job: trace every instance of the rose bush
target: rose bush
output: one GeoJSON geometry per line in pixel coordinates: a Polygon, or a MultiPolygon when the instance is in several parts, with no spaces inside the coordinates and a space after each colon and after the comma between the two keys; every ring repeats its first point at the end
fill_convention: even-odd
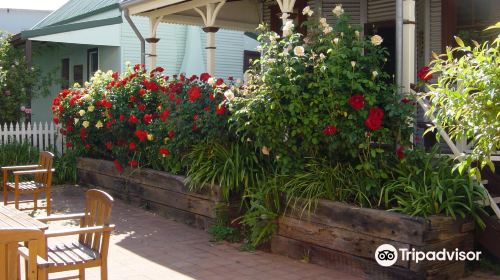
{"type": "Polygon", "coordinates": [[[161,170],[168,170],[175,173],[182,168],[180,161],[190,146],[225,135],[228,113],[225,106],[223,91],[229,87],[221,79],[215,80],[205,73],[199,77],[195,76],[187,78],[183,75],[170,77],[162,75],[163,69],[159,67],[148,73],[143,65],[136,65],[120,77],[118,73],[98,71],[84,87],[63,90],[53,101],[52,110],[54,114],[54,123],[63,125],[61,131],[67,138],[66,147],[79,150],[83,155],[114,160],[117,169],[121,171],[125,165],[133,167],[148,166],[161,170]]]}
{"type": "MultiPolygon", "coordinates": [[[[339,17],[335,26],[330,26],[324,18],[318,19],[312,16],[304,24],[307,28],[307,37],[294,31],[294,23],[289,19],[283,27],[283,38],[274,32],[269,32],[265,26],[260,26],[262,33],[259,37],[262,50],[262,57],[255,65],[248,87],[231,104],[235,109],[232,119],[237,125],[239,135],[244,139],[252,142],[256,148],[264,147],[283,164],[296,163],[307,157],[322,157],[349,160],[356,160],[363,149],[369,149],[374,143],[391,145],[394,154],[397,147],[407,145],[411,129],[411,114],[414,108],[412,103],[401,101],[409,99],[398,94],[391,77],[383,69],[388,53],[380,45],[384,38],[377,35],[367,38],[360,37],[360,30],[348,24],[349,17],[338,8],[333,13],[339,17]]],[[[305,10],[304,15],[312,15],[309,10],[305,10]]]]}

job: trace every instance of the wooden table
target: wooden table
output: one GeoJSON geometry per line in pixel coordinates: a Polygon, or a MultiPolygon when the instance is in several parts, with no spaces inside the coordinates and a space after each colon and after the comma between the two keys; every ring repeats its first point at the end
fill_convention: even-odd
{"type": "MultiPolygon", "coordinates": [[[[13,207],[7,206],[0,206],[0,229],[31,229],[35,228],[39,229],[43,231],[47,229],[48,225],[37,220],[27,214],[22,212],[18,210],[13,207]]],[[[6,246],[5,250],[0,250],[5,252],[5,256],[0,256],[0,259],[5,259],[5,263],[0,263],[4,268],[8,268],[7,275],[7,279],[17,279],[18,263],[17,251],[18,249],[18,244],[16,241],[15,243],[4,245],[6,246]]]]}

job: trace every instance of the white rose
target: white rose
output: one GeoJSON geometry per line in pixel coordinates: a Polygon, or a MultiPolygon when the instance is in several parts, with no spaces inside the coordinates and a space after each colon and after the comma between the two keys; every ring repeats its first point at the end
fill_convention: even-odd
{"type": "Polygon", "coordinates": [[[216,82],[215,78],[211,77],[207,80],[207,83],[212,86],[216,83],[216,82]]]}
{"type": "Polygon", "coordinates": [[[356,65],[356,61],[351,61],[351,66],[354,68],[356,65]]]}
{"type": "Polygon", "coordinates": [[[303,9],[302,14],[305,15],[312,16],[313,12],[309,6],[307,6],[303,9]]]}
{"type": "Polygon", "coordinates": [[[325,35],[331,33],[333,30],[334,29],[330,26],[328,26],[324,28],[323,31],[323,32],[325,35]]]}
{"type": "Polygon", "coordinates": [[[293,51],[295,52],[293,53],[297,56],[304,56],[304,47],[300,46],[296,46],[293,51]]]}
{"type": "Polygon", "coordinates": [[[234,93],[230,90],[228,90],[224,92],[224,95],[226,99],[230,101],[234,99],[235,97],[234,93]]]}
{"type": "Polygon", "coordinates": [[[82,116],[86,113],[85,110],[83,110],[83,109],[79,111],[79,115],[82,116]]]}
{"type": "Polygon", "coordinates": [[[360,32],[356,30],[355,33],[355,35],[358,39],[360,36],[360,32]]]}
{"type": "Polygon", "coordinates": [[[83,121],[82,125],[85,129],[86,128],[90,125],[89,121],[83,121]]]}
{"type": "Polygon", "coordinates": [[[324,54],[322,53],[321,52],[319,56],[321,60],[324,60],[326,58],[324,54]]]}
{"type": "Polygon", "coordinates": [[[382,37],[378,35],[375,35],[371,37],[371,43],[376,46],[380,45],[383,41],[382,37]]]}
{"type": "Polygon", "coordinates": [[[293,31],[294,25],[292,20],[287,20],[283,28],[283,36],[287,37],[288,36],[292,35],[293,31]]]}
{"type": "Polygon", "coordinates": [[[98,129],[102,128],[103,126],[102,120],[101,122],[100,120],[96,123],[95,127],[98,129]]]}
{"type": "Polygon", "coordinates": [[[332,13],[336,15],[338,17],[340,17],[344,12],[344,11],[341,4],[337,5],[332,11],[332,13]]]}
{"type": "Polygon", "coordinates": [[[372,74],[372,78],[374,79],[378,76],[378,72],[377,71],[373,71],[372,74]]]}
{"type": "Polygon", "coordinates": [[[93,105],[92,105],[88,107],[88,111],[91,112],[93,112],[95,108],[93,105]]]}
{"type": "Polygon", "coordinates": [[[338,44],[339,42],[339,38],[334,38],[334,40],[333,40],[335,44],[338,44]]]}

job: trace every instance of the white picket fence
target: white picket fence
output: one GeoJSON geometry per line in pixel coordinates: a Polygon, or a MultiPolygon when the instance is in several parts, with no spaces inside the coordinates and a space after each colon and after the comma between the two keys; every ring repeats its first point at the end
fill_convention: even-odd
{"type": "Polygon", "coordinates": [[[61,154],[64,150],[64,137],[59,133],[60,127],[51,122],[49,123],[45,122],[45,123],[40,122],[38,123],[21,123],[0,125],[0,145],[14,142],[23,143],[29,143],[40,150],[45,150],[55,148],[61,154]]]}

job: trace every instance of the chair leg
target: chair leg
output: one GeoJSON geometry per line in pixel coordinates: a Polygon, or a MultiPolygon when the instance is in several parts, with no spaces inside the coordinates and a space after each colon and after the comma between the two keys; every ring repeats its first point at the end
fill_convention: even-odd
{"type": "Polygon", "coordinates": [[[46,191],[46,207],[47,215],[48,217],[51,213],[51,194],[49,190],[47,193],[46,191]]]}
{"type": "Polygon", "coordinates": [[[34,210],[35,212],[38,208],[38,193],[34,192],[36,193],[33,193],[34,206],[34,210]]]}
{"type": "Polygon", "coordinates": [[[8,190],[6,185],[4,185],[3,188],[3,193],[4,205],[7,205],[8,199],[8,190]]]}
{"type": "Polygon", "coordinates": [[[100,273],[101,271],[101,280],[107,280],[108,278],[107,264],[107,260],[103,260],[101,264],[100,273]]]}
{"type": "Polygon", "coordinates": [[[19,210],[20,209],[19,206],[20,194],[18,189],[16,188],[15,192],[14,192],[15,208],[19,210]]]}
{"type": "Polygon", "coordinates": [[[38,271],[38,280],[48,280],[48,272],[47,268],[43,267],[45,268],[39,268],[38,271]]]}
{"type": "Polygon", "coordinates": [[[79,269],[79,280],[85,280],[85,270],[86,269],[83,268],[79,269]]]}

